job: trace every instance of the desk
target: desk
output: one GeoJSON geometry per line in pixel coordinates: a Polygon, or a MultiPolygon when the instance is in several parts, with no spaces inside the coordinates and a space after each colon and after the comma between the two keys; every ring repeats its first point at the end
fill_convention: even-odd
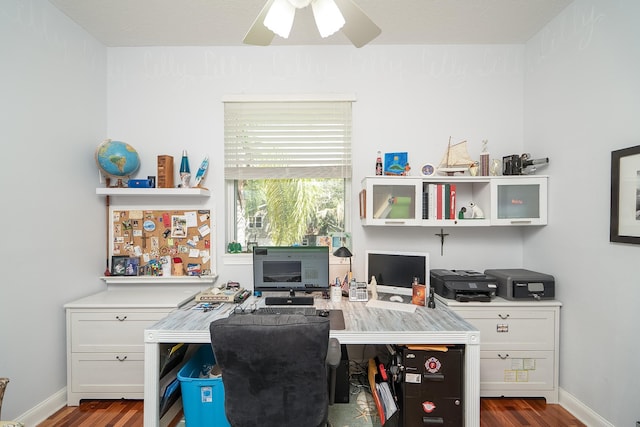
{"type": "MultiPolygon", "coordinates": [[[[339,303],[333,303],[329,300],[316,298],[314,306],[319,309],[343,309],[345,324],[345,330],[332,330],[329,335],[338,339],[341,344],[465,344],[464,396],[465,426],[476,427],[480,426],[480,334],[477,329],[443,304],[437,303],[436,310],[418,306],[415,313],[367,308],[365,302],[350,302],[345,298],[339,303]]],[[[189,309],[189,306],[176,310],[145,331],[144,427],[159,427],[159,348],[161,343],[210,343],[209,325],[213,320],[227,315],[233,309],[233,305],[228,304],[221,309],[207,313],[189,309]]],[[[254,302],[262,305],[264,300],[251,297],[244,303],[245,307],[254,302]]]]}

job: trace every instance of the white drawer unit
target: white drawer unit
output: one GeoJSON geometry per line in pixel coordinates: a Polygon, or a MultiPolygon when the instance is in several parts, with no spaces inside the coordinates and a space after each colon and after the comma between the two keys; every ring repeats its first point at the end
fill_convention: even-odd
{"type": "Polygon", "coordinates": [[[481,397],[544,397],[548,403],[558,403],[559,330],[560,302],[552,300],[530,301],[509,301],[498,297],[488,303],[474,302],[462,303],[437,296],[440,300],[480,330],[481,344],[480,377],[481,397]]]}
{"type": "Polygon", "coordinates": [[[144,399],[144,331],[183,303],[192,299],[196,291],[188,289],[165,288],[159,289],[150,286],[145,288],[135,288],[128,290],[109,290],[66,304],[67,340],[67,406],[78,406],[81,399],[144,399]]]}

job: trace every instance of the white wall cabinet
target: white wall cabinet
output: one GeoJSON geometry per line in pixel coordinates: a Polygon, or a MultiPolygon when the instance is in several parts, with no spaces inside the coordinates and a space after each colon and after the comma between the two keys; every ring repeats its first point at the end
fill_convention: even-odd
{"type": "Polygon", "coordinates": [[[560,302],[553,300],[529,301],[509,301],[498,297],[488,303],[474,302],[463,303],[437,296],[438,299],[481,331],[480,391],[481,397],[544,397],[548,403],[558,403],[559,332],[560,302]]]}
{"type": "Polygon", "coordinates": [[[362,224],[366,226],[408,226],[445,227],[512,226],[547,225],[547,176],[483,176],[479,177],[465,176],[404,177],[376,176],[363,178],[360,196],[360,216],[362,224]],[[482,211],[482,215],[475,215],[471,201],[482,211]]]}

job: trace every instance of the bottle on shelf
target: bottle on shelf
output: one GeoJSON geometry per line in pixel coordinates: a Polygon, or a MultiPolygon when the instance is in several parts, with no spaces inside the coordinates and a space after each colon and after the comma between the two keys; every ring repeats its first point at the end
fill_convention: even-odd
{"type": "Polygon", "coordinates": [[[376,176],[380,176],[383,175],[383,167],[381,153],[382,152],[378,151],[377,154],[376,164],[375,171],[376,176]]]}
{"type": "Polygon", "coordinates": [[[190,179],[191,175],[190,171],[189,162],[186,150],[183,150],[180,168],[181,187],[185,188],[189,188],[190,184],[190,179]]]}
{"type": "Polygon", "coordinates": [[[429,293],[428,304],[428,308],[435,308],[435,304],[434,291],[433,287],[430,287],[429,293]]]}

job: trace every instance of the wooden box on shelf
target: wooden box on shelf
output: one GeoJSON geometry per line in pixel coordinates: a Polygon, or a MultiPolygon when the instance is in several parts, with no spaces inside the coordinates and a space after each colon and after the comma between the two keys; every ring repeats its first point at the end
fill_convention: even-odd
{"type": "Polygon", "coordinates": [[[158,155],[157,160],[157,188],[174,188],[174,178],[173,161],[173,157],[168,155],[158,155]]]}

